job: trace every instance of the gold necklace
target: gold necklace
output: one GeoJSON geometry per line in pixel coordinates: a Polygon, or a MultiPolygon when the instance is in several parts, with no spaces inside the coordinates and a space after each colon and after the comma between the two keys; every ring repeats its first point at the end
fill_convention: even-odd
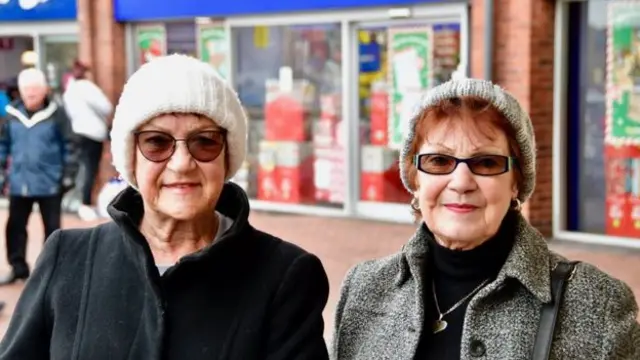
{"type": "Polygon", "coordinates": [[[442,319],[444,316],[450,313],[466,302],[466,300],[475,294],[480,290],[488,283],[490,279],[486,279],[478,286],[471,292],[464,297],[456,303],[448,310],[444,312],[441,312],[438,303],[435,286],[435,281],[432,281],[432,289],[434,298],[434,302],[437,311],[439,315],[438,319],[434,322],[433,327],[433,334],[436,334],[440,332],[445,330],[448,326],[448,322],[442,319]]]}

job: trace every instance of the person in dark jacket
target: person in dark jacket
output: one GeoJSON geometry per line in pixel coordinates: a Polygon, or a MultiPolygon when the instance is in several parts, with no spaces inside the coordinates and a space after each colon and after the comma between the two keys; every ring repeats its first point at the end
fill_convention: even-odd
{"type": "Polygon", "coordinates": [[[113,200],[108,210],[113,221],[93,228],[57,231],[46,243],[34,273],[27,283],[0,348],[0,360],[84,359],[99,360],[174,360],[234,359],[251,360],[328,359],[322,314],[328,298],[328,280],[321,261],[314,255],[294,245],[252,227],[248,219],[250,210],[247,194],[230,181],[246,157],[247,119],[235,92],[209,65],[184,55],[168,55],[143,65],[127,82],[117,105],[111,132],[111,152],[115,168],[130,185],[113,200]]]}
{"type": "Polygon", "coordinates": [[[7,117],[2,123],[0,131],[0,186],[3,190],[8,180],[9,214],[6,230],[6,242],[7,254],[12,270],[9,274],[0,280],[0,285],[10,284],[18,280],[26,279],[29,275],[29,268],[25,258],[27,243],[27,223],[34,204],[38,204],[42,218],[46,237],[50,236],[54,231],[60,228],[62,195],[73,186],[77,168],[77,150],[70,122],[63,108],[47,97],[48,89],[45,75],[38,69],[33,68],[24,70],[19,74],[18,83],[21,98],[6,107],[7,117]],[[9,158],[11,159],[10,171],[6,168],[9,158]]]}

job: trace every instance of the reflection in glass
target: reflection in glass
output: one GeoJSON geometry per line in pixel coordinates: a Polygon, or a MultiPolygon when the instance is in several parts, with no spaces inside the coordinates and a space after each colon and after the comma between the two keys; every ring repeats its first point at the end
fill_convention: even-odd
{"type": "Polygon", "coordinates": [[[233,180],[245,188],[251,198],[267,201],[294,204],[308,204],[341,207],[344,201],[346,153],[342,135],[343,124],[341,111],[342,79],[341,31],[339,24],[297,26],[257,26],[233,28],[232,33],[234,48],[234,76],[235,86],[250,117],[248,158],[243,168],[233,180]]]}
{"type": "Polygon", "coordinates": [[[360,192],[359,197],[360,201],[391,203],[409,203],[411,197],[402,185],[399,175],[398,161],[405,123],[410,117],[416,103],[425,90],[449,80],[458,66],[460,59],[460,24],[438,24],[436,25],[413,26],[393,25],[378,27],[363,27],[358,30],[359,54],[359,101],[360,145],[360,192]]]}

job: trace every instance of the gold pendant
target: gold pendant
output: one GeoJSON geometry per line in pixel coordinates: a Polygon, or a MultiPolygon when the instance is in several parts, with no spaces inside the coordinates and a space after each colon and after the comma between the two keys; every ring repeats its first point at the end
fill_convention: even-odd
{"type": "Polygon", "coordinates": [[[448,324],[446,321],[442,320],[436,320],[433,325],[433,334],[436,334],[443,331],[447,328],[448,324]]]}

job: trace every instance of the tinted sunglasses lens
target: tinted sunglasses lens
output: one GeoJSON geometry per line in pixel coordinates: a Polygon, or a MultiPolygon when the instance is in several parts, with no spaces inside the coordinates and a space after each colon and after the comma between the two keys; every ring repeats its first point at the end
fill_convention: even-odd
{"type": "Polygon", "coordinates": [[[449,156],[436,154],[427,154],[425,155],[421,155],[419,159],[419,169],[427,173],[432,174],[449,174],[454,170],[456,166],[456,162],[455,158],[449,156]]]}
{"type": "Polygon", "coordinates": [[[472,158],[468,162],[469,167],[472,172],[478,175],[498,175],[504,173],[508,171],[509,165],[509,158],[505,156],[495,155],[489,155],[485,156],[480,156],[472,158]]]}
{"type": "Polygon", "coordinates": [[[221,153],[224,147],[225,137],[223,133],[210,131],[212,132],[203,132],[195,134],[190,137],[189,138],[187,143],[189,151],[195,160],[203,162],[209,162],[215,160],[221,153]]]}
{"type": "Polygon", "coordinates": [[[169,158],[173,153],[175,144],[174,140],[170,135],[160,132],[149,131],[145,132],[139,133],[137,139],[138,147],[145,158],[151,161],[163,161],[169,158]]]}

